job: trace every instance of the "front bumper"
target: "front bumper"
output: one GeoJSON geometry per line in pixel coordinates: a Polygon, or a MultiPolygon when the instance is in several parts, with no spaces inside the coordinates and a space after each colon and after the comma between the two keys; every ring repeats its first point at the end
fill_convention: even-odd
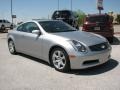
{"type": "Polygon", "coordinates": [[[110,59],[110,55],[111,51],[110,49],[108,50],[102,51],[100,52],[96,52],[92,53],[92,52],[84,54],[85,55],[77,54],[76,57],[72,58],[70,58],[70,61],[71,69],[83,69],[95,66],[100,65],[106,62],[110,59]]]}

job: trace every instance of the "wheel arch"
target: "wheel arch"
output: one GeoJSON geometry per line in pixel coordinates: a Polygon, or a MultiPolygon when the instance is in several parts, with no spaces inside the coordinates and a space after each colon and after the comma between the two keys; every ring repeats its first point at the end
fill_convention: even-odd
{"type": "Polygon", "coordinates": [[[68,56],[68,53],[65,48],[59,45],[55,45],[51,47],[49,51],[49,63],[51,64],[50,56],[53,49],[58,48],[60,48],[64,50],[67,54],[68,56]]]}
{"type": "Polygon", "coordinates": [[[8,43],[11,39],[14,43],[14,39],[12,37],[8,37],[8,43]]]}
{"type": "Polygon", "coordinates": [[[14,43],[15,45],[15,41],[13,37],[12,36],[8,36],[7,42],[8,40],[8,43],[11,39],[14,43]]]}
{"type": "Polygon", "coordinates": [[[12,40],[13,42],[13,39],[12,38],[8,38],[8,42],[12,40]]]}

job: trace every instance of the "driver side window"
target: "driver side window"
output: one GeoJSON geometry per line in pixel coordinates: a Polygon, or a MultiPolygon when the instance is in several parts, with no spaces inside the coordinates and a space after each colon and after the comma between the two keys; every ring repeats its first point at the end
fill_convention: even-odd
{"type": "Polygon", "coordinates": [[[23,24],[18,27],[17,30],[18,31],[30,33],[32,33],[33,30],[40,30],[37,24],[33,22],[29,22],[24,24],[23,24]]]}
{"type": "Polygon", "coordinates": [[[40,30],[37,24],[33,22],[29,22],[25,25],[25,29],[26,29],[28,33],[32,33],[33,30],[40,30]]]}

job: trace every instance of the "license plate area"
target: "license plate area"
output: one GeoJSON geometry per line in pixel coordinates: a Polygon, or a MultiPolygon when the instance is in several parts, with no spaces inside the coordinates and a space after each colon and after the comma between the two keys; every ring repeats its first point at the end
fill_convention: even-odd
{"type": "Polygon", "coordinates": [[[94,27],[94,30],[100,30],[100,27],[94,27]]]}

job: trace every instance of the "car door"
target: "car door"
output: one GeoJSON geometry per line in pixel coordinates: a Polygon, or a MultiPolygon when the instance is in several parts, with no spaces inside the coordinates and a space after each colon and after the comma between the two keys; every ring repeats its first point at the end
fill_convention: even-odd
{"type": "Polygon", "coordinates": [[[38,34],[33,34],[32,31],[35,30],[40,30],[37,24],[33,22],[30,22],[26,23],[23,25],[22,32],[20,32],[18,36],[19,36],[18,44],[20,45],[18,45],[20,50],[25,53],[29,55],[34,56],[40,58],[42,55],[42,36],[36,35],[38,34]]]}

